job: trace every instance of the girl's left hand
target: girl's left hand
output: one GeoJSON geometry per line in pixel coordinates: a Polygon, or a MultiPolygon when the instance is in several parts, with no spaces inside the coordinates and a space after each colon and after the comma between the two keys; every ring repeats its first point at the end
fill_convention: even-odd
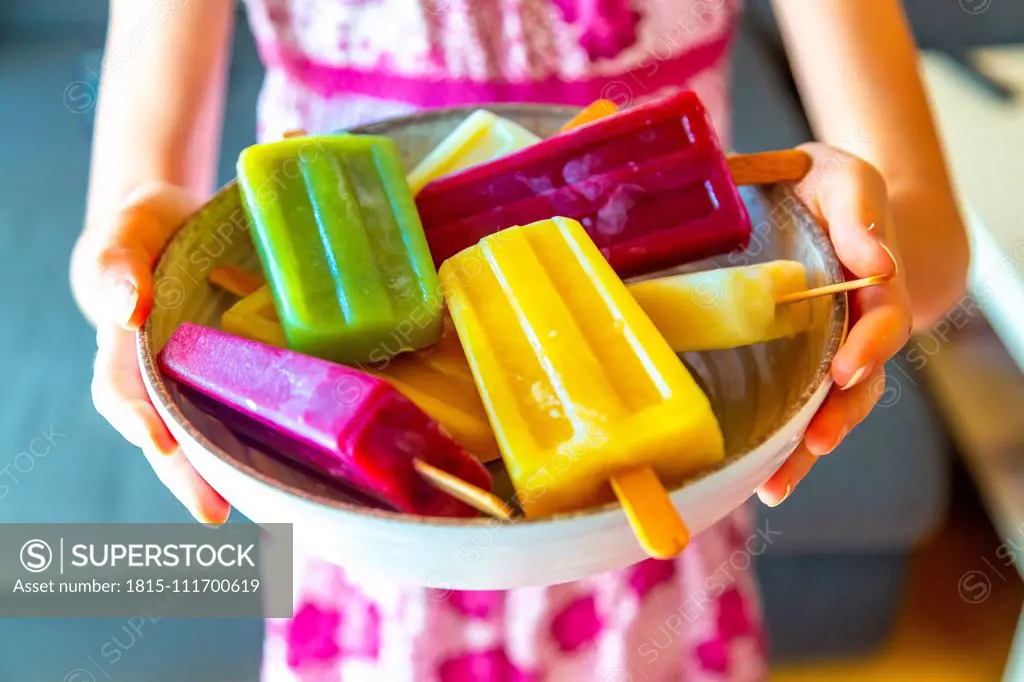
{"type": "MultiPolygon", "coordinates": [[[[779,505],[803,478],[818,459],[836,448],[851,430],[868,415],[885,388],[885,362],[897,353],[910,338],[912,319],[907,292],[902,277],[895,277],[891,282],[849,292],[850,313],[848,337],[832,361],[831,373],[834,384],[826,399],[809,424],[802,441],[784,464],[756,493],[767,506],[779,505]]],[[[848,272],[848,279],[893,273],[895,265],[879,243],[883,241],[897,259],[898,255],[894,229],[890,221],[886,184],[880,173],[867,162],[833,147],[818,143],[809,143],[799,147],[812,156],[814,162],[810,172],[796,187],[797,193],[828,232],[839,258],[848,272]]]]}

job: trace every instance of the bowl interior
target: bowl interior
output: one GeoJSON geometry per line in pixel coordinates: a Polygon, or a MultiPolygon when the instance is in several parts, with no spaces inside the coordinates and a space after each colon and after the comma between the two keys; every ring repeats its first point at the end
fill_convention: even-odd
{"type": "MultiPolygon", "coordinates": [[[[222,265],[238,265],[258,272],[260,267],[248,231],[248,224],[235,183],[223,188],[186,223],[162,255],[155,270],[155,306],[139,336],[140,358],[155,396],[172,418],[211,453],[237,468],[240,475],[256,476],[269,484],[315,502],[357,512],[423,522],[422,518],[368,508],[322,477],[240,441],[231,431],[190,404],[160,374],[153,359],[179,324],[188,321],[218,327],[221,314],[237,299],[208,283],[209,271],[222,265]]],[[[750,452],[786,424],[828,377],[828,368],[845,331],[846,297],[821,298],[812,303],[812,329],[794,337],[737,349],[684,354],[683,359],[708,394],[725,436],[727,456],[721,468],[750,452]]],[[[758,263],[783,258],[803,262],[812,286],[842,281],[842,268],[825,234],[793,192],[784,185],[740,188],[755,229],[748,249],[677,268],[673,273],[758,263]]],[[[408,171],[476,107],[463,107],[414,115],[357,128],[351,132],[387,135],[395,140],[408,171]]],[[[552,135],[576,110],[572,108],[531,105],[493,105],[486,108],[521,124],[543,137],[552,135]]],[[[492,464],[497,494],[509,497],[512,492],[500,463],[492,464]]],[[[438,523],[471,525],[487,521],[446,519],[438,523]]],[[[586,515],[606,508],[600,507],[571,514],[586,515]]]]}

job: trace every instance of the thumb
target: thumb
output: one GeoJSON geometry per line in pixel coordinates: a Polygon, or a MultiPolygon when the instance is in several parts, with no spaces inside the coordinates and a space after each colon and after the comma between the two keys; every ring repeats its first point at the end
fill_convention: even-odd
{"type": "Polygon", "coordinates": [[[163,183],[150,183],[139,188],[128,196],[120,206],[107,233],[96,243],[92,265],[93,279],[91,307],[94,318],[131,330],[138,328],[147,318],[152,307],[153,287],[152,268],[167,242],[199,205],[193,197],[179,188],[163,183]]]}
{"type": "Polygon", "coordinates": [[[96,265],[100,281],[93,305],[98,320],[130,330],[138,328],[146,319],[151,308],[152,292],[152,278],[148,256],[137,248],[123,243],[111,242],[100,254],[96,265]]]}

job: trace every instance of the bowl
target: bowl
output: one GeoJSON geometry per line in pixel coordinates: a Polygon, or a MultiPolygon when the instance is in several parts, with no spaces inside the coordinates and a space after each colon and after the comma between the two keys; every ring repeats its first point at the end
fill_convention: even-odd
{"type": "MultiPolygon", "coordinates": [[[[237,510],[256,523],[292,523],[296,546],[329,561],[397,581],[445,589],[504,589],[560,583],[627,566],[645,558],[618,503],[542,519],[503,523],[485,518],[465,520],[426,518],[367,508],[319,476],[244,444],[220,423],[194,408],[161,376],[154,358],[178,325],[186,320],[215,327],[234,297],[208,284],[210,270],[227,264],[259,269],[236,184],[224,187],[185,224],[163,253],[155,269],[155,306],[138,337],[138,354],[149,396],[193,465],[237,510]]],[[[671,499],[693,534],[699,533],[741,506],[790,454],[830,388],[829,365],[845,333],[847,302],[843,296],[815,300],[810,330],[797,336],[738,349],[686,354],[682,357],[708,393],[725,435],[727,457],[720,465],[686,481],[670,491],[671,499]]],[[[755,228],[748,249],[677,269],[689,271],[787,258],[803,262],[813,286],[842,281],[842,268],[824,232],[789,187],[776,185],[741,188],[755,228]]],[[[408,171],[476,107],[462,107],[412,115],[357,128],[350,132],[387,135],[396,141],[408,171]]],[[[543,136],[551,135],[577,111],[573,108],[529,105],[495,105],[485,107],[543,136]]],[[[496,489],[511,494],[499,463],[496,473],[496,489]]]]}

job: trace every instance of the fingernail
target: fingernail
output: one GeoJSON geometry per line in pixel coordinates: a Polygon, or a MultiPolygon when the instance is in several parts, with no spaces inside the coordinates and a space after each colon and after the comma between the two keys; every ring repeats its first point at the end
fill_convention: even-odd
{"type": "Polygon", "coordinates": [[[178,453],[178,445],[174,443],[157,442],[156,446],[159,453],[167,458],[175,455],[178,453]]]}
{"type": "Polygon", "coordinates": [[[844,426],[839,433],[837,438],[828,452],[830,453],[840,446],[841,444],[849,434],[850,430],[849,428],[844,426]]]}
{"type": "Polygon", "coordinates": [[[869,371],[869,367],[867,365],[856,370],[845,384],[841,386],[841,390],[847,390],[852,388],[862,381],[869,371]]]}
{"type": "Polygon", "coordinates": [[[133,282],[127,279],[119,279],[111,282],[108,288],[110,299],[109,308],[113,317],[113,323],[126,327],[131,321],[138,303],[138,291],[133,282]]]}
{"type": "Polygon", "coordinates": [[[210,516],[203,511],[199,513],[200,518],[197,520],[204,526],[210,529],[217,529],[227,522],[226,518],[222,521],[218,521],[210,520],[210,516]]]}
{"type": "Polygon", "coordinates": [[[787,483],[785,490],[782,496],[776,500],[772,501],[768,501],[762,500],[768,507],[773,508],[778,506],[784,502],[788,498],[792,491],[793,487],[791,483],[787,483]]]}
{"type": "Polygon", "coordinates": [[[131,323],[138,301],[138,291],[134,284],[126,280],[119,286],[119,292],[121,299],[120,307],[123,324],[127,324],[131,323]]]}
{"type": "Polygon", "coordinates": [[[209,512],[209,510],[204,507],[197,510],[195,517],[201,524],[211,529],[215,529],[225,524],[230,517],[231,510],[229,506],[227,513],[222,520],[215,519],[209,512]]]}

